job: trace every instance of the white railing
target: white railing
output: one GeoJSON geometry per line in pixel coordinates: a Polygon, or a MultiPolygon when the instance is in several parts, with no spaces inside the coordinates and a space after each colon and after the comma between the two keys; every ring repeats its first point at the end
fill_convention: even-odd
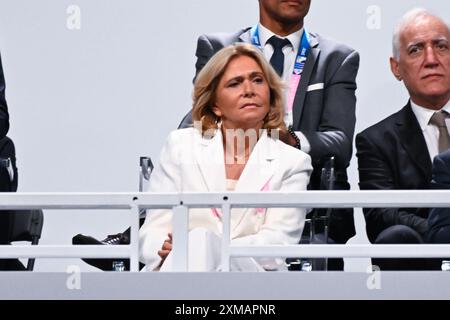
{"type": "Polygon", "coordinates": [[[24,257],[47,258],[72,258],[76,257],[91,258],[130,258],[130,271],[138,271],[138,241],[139,213],[140,209],[173,208],[174,212],[173,230],[174,236],[173,246],[174,264],[178,271],[186,271],[188,263],[187,251],[188,245],[188,208],[221,207],[223,212],[222,269],[229,272],[230,257],[254,256],[275,257],[291,257],[295,256],[320,257],[439,257],[450,256],[450,245],[296,245],[274,246],[230,246],[230,209],[236,207],[302,207],[306,208],[351,207],[359,208],[366,207],[450,207],[450,190],[422,190],[420,191],[310,191],[294,193],[186,193],[182,194],[138,193],[6,193],[0,194],[0,210],[13,209],[104,209],[114,210],[125,209],[130,210],[131,237],[130,245],[110,246],[47,245],[31,246],[0,246],[0,258],[20,258],[24,257]]]}

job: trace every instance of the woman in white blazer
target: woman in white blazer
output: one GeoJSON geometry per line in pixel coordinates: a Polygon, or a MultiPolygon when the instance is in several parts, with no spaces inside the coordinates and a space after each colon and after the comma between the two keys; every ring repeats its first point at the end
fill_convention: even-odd
{"type": "MultiPolygon", "coordinates": [[[[200,72],[195,83],[193,98],[193,111],[194,127],[173,131],[169,136],[161,153],[159,164],[152,174],[148,192],[253,192],[276,191],[289,192],[306,190],[312,168],[310,156],[280,140],[295,144],[296,140],[286,129],[283,120],[283,84],[259,50],[248,44],[237,44],[220,50],[200,72]]],[[[248,245],[295,244],[299,241],[304,223],[305,209],[300,208],[238,209],[231,209],[231,243],[248,245]]],[[[190,247],[189,252],[190,270],[209,271],[217,269],[220,245],[216,244],[220,236],[222,223],[220,209],[201,208],[189,210],[190,247]],[[210,257],[201,263],[203,253],[210,257]]],[[[171,224],[172,210],[148,210],[145,222],[140,230],[140,256],[147,270],[170,270],[170,254],[172,246],[171,224]]],[[[249,270],[255,266],[247,260],[240,257],[231,269],[249,270]]]]}

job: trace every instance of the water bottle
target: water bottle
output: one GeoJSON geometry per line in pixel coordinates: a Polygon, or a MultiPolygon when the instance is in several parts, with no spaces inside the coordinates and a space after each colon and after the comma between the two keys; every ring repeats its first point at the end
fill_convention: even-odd
{"type": "Polygon", "coordinates": [[[113,271],[120,272],[126,271],[125,270],[125,266],[123,261],[113,261],[112,266],[113,271]]]}
{"type": "Polygon", "coordinates": [[[441,266],[441,270],[444,271],[450,271],[450,260],[443,260],[441,266]]]}

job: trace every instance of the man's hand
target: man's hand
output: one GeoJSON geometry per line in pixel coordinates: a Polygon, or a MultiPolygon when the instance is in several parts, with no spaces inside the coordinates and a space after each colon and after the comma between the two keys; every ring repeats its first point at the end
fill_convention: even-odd
{"type": "Polygon", "coordinates": [[[291,146],[295,147],[297,143],[297,142],[288,131],[283,130],[279,130],[279,139],[283,142],[291,146]]]}

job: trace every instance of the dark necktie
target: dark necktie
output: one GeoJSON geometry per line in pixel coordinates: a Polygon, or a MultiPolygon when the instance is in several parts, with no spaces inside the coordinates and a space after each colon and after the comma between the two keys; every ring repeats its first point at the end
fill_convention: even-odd
{"type": "Polygon", "coordinates": [[[445,121],[448,115],[445,111],[441,111],[439,112],[435,112],[431,118],[430,120],[430,124],[437,126],[439,131],[438,146],[439,144],[439,153],[441,153],[445,151],[450,148],[450,138],[448,130],[445,121]]]}
{"type": "Polygon", "coordinates": [[[287,39],[282,39],[276,36],[272,36],[267,42],[272,45],[274,51],[270,61],[271,64],[280,77],[282,76],[284,67],[284,54],[282,50],[285,46],[290,44],[290,41],[287,39]]]}

